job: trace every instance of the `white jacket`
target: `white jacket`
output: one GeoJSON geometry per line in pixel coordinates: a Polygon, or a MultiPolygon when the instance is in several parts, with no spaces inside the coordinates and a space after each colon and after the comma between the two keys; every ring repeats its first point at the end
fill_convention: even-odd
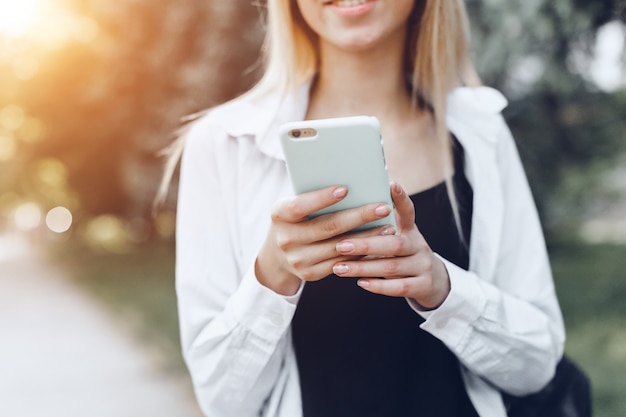
{"type": "MultiPolygon", "coordinates": [[[[259,284],[254,273],[254,260],[269,228],[271,208],[278,199],[292,194],[276,132],[279,124],[304,118],[308,103],[308,84],[282,101],[279,96],[244,97],[214,109],[196,123],[188,135],[182,161],[177,222],[177,289],[183,349],[201,408],[208,417],[297,417],[302,415],[298,373],[291,341],[290,323],[300,296],[284,297],[259,284]]],[[[443,341],[460,360],[467,392],[480,416],[497,417],[506,415],[498,389],[520,395],[537,391],[550,380],[563,350],[565,335],[539,219],[512,136],[500,114],[507,100],[493,88],[459,88],[449,95],[447,126],[462,144],[466,159],[466,174],[474,193],[469,272],[444,260],[451,279],[451,293],[437,310],[422,314],[426,320],[421,327],[443,341]]]]}

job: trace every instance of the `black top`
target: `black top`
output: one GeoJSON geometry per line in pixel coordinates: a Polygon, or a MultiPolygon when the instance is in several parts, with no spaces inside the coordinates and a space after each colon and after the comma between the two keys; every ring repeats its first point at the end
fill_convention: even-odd
{"type": "MultiPolygon", "coordinates": [[[[409,307],[405,299],[372,294],[358,287],[354,278],[341,278],[331,275],[319,281],[306,283],[292,323],[294,345],[300,376],[304,417],[401,417],[420,416],[453,417],[478,416],[465,391],[458,360],[441,341],[418,327],[424,320],[409,307]]],[[[453,182],[458,203],[464,237],[459,237],[445,183],[410,196],[415,206],[417,226],[433,250],[466,270],[469,263],[468,246],[463,242],[469,242],[471,230],[472,202],[472,190],[463,173],[464,169],[463,150],[456,140],[454,150],[455,171],[453,182]]]]}

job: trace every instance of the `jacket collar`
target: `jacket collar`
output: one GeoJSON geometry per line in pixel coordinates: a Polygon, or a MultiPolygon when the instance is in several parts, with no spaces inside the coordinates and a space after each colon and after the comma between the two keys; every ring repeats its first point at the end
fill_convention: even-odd
{"type": "MultiPolygon", "coordinates": [[[[244,136],[252,137],[260,150],[269,156],[279,159],[284,160],[284,156],[277,136],[278,128],[282,123],[304,120],[308,106],[309,98],[310,82],[302,84],[294,93],[282,95],[270,93],[261,93],[244,96],[226,105],[230,109],[223,114],[227,134],[235,138],[244,136]]],[[[494,144],[497,137],[497,130],[501,127],[494,120],[507,105],[507,100],[501,93],[491,87],[459,87],[451,92],[448,97],[447,110],[447,119],[449,127],[454,131],[453,126],[461,126],[469,128],[490,144],[494,144]]],[[[456,134],[463,145],[463,135],[456,134]]]]}
{"type": "Polygon", "coordinates": [[[226,133],[232,137],[248,136],[253,138],[257,146],[263,153],[284,161],[284,156],[277,136],[279,126],[284,123],[304,120],[308,108],[310,83],[304,83],[295,92],[281,96],[277,94],[263,93],[252,95],[246,100],[244,96],[239,103],[233,101],[233,106],[242,106],[227,113],[236,117],[231,120],[226,120],[226,133]]]}
{"type": "Polygon", "coordinates": [[[446,118],[449,129],[453,130],[453,126],[462,126],[477,134],[489,143],[494,144],[498,136],[497,133],[501,126],[494,120],[508,104],[506,98],[498,91],[492,88],[483,86],[479,87],[461,87],[454,90],[448,95],[447,110],[447,114],[446,118]]]}

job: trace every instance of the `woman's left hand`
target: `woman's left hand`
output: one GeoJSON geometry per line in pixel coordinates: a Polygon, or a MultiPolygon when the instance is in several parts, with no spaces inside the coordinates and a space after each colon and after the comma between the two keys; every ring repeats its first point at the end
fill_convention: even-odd
{"type": "Polygon", "coordinates": [[[341,262],[334,265],[333,272],[339,277],[357,277],[359,286],[370,292],[390,296],[412,298],[424,309],[434,309],[441,305],[450,291],[450,280],[444,264],[432,251],[415,224],[415,210],[412,202],[399,184],[392,182],[391,192],[396,211],[397,234],[388,236],[375,236],[360,238],[347,238],[337,243],[336,250],[341,255],[360,255],[366,257],[359,260],[341,262]]]}

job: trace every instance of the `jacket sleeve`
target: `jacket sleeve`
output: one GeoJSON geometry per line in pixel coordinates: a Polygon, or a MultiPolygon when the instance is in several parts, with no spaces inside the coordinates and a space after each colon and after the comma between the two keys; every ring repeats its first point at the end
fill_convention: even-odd
{"type": "Polygon", "coordinates": [[[426,320],[421,327],[444,342],[457,356],[464,366],[500,389],[514,395],[523,395],[538,391],[553,377],[556,366],[563,353],[565,334],[562,318],[555,291],[542,229],[527,180],[515,144],[508,127],[501,118],[501,129],[496,142],[498,171],[500,176],[503,212],[497,259],[492,276],[485,277],[464,270],[444,259],[451,281],[451,293],[436,311],[422,313],[426,320]]]}
{"type": "Polygon", "coordinates": [[[228,191],[229,183],[236,174],[223,168],[236,165],[222,162],[230,155],[217,152],[216,143],[224,136],[203,119],[188,133],[182,159],[177,216],[177,237],[176,284],[183,355],[191,374],[197,398],[202,410],[207,416],[242,417],[259,415],[271,392],[281,370],[289,338],[288,330],[297,300],[280,296],[260,284],[255,277],[253,263],[243,269],[239,264],[234,225],[232,192],[228,191]]]}

